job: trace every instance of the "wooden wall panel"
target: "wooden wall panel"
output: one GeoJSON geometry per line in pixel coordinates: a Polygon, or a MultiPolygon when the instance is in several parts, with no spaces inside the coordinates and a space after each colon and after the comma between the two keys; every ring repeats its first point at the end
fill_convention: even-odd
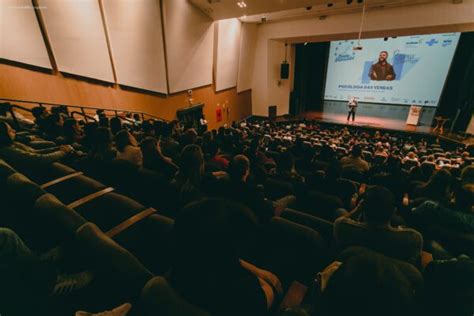
{"type": "MultiPolygon", "coordinates": [[[[185,92],[175,94],[167,96],[156,94],[98,84],[61,75],[53,75],[10,65],[0,64],[0,98],[18,99],[36,101],[100,107],[111,109],[125,109],[146,112],[170,120],[176,118],[176,110],[187,105],[187,96],[185,92]]],[[[238,94],[235,88],[215,93],[213,85],[201,88],[195,89],[193,95],[194,101],[205,103],[204,113],[209,122],[209,128],[216,128],[225,124],[229,124],[234,120],[239,120],[251,115],[251,95],[250,91],[238,94]],[[230,109],[229,114],[224,110],[223,121],[219,123],[216,120],[216,109],[218,105],[223,109],[230,109]]]]}

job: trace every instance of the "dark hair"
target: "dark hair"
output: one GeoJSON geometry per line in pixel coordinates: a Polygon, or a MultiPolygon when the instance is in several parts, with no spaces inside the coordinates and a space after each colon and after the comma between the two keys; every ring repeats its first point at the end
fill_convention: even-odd
{"type": "Polygon", "coordinates": [[[196,145],[191,144],[184,147],[181,153],[180,161],[179,165],[180,169],[177,175],[178,183],[180,185],[190,184],[195,187],[199,187],[201,184],[201,180],[203,175],[204,169],[204,161],[203,154],[200,147],[196,145]]]}
{"type": "Polygon", "coordinates": [[[389,54],[388,51],[384,51],[386,50],[382,51],[378,54],[385,53],[387,56],[387,58],[389,54]]]}
{"type": "Polygon", "coordinates": [[[455,200],[457,208],[461,211],[468,213],[470,213],[474,204],[474,183],[469,183],[463,185],[455,191],[455,200]]]}
{"type": "Polygon", "coordinates": [[[116,146],[118,150],[118,151],[122,152],[124,151],[126,146],[131,145],[130,137],[130,133],[126,130],[121,130],[115,135],[116,146]]]}
{"type": "Polygon", "coordinates": [[[286,151],[281,154],[277,160],[277,170],[280,172],[290,172],[294,168],[295,160],[295,159],[292,153],[288,151],[286,151]]]}
{"type": "Polygon", "coordinates": [[[362,150],[360,146],[358,145],[354,145],[356,146],[353,146],[351,153],[352,156],[357,157],[361,157],[362,153],[362,150]]]}
{"type": "Polygon", "coordinates": [[[449,260],[434,260],[427,266],[424,272],[425,290],[425,296],[424,307],[428,310],[428,314],[437,315],[472,315],[474,298],[474,261],[466,258],[457,258],[449,260]]]}
{"type": "Polygon", "coordinates": [[[105,116],[99,116],[99,126],[102,127],[108,128],[109,126],[109,119],[105,116]]]}
{"type": "Polygon", "coordinates": [[[13,141],[9,135],[8,132],[8,126],[9,126],[6,122],[0,121],[0,148],[6,147],[12,144],[13,142],[13,141]]]}
{"type": "Polygon", "coordinates": [[[46,108],[41,106],[36,106],[38,107],[33,107],[31,111],[32,115],[36,118],[34,119],[39,119],[41,116],[42,115],[46,112],[46,108]]]}
{"type": "Polygon", "coordinates": [[[452,181],[451,173],[445,169],[441,169],[434,173],[426,184],[421,187],[422,197],[432,198],[433,200],[446,203],[449,202],[449,192],[451,187],[452,181]]]}
{"type": "MultiPolygon", "coordinates": [[[[344,260],[342,264],[331,277],[325,290],[322,295],[321,302],[322,313],[317,313],[326,316],[355,315],[373,316],[386,315],[390,316],[411,315],[416,313],[416,293],[406,270],[398,266],[395,261],[377,253],[361,247],[355,247],[360,253],[351,256],[344,260]]],[[[410,278],[417,271],[414,267],[410,273],[410,278]]]]}
{"type": "Polygon", "coordinates": [[[76,132],[74,128],[78,123],[75,119],[71,118],[69,118],[64,121],[63,129],[64,133],[64,136],[70,140],[74,140],[74,136],[76,135],[76,132]]]}
{"type": "Polygon", "coordinates": [[[219,151],[219,146],[217,142],[215,141],[210,141],[208,144],[207,149],[207,153],[212,157],[214,157],[219,151]]]}
{"type": "Polygon", "coordinates": [[[240,259],[242,250],[252,241],[251,237],[256,227],[256,218],[249,209],[224,199],[205,199],[187,205],[178,215],[174,223],[173,231],[175,238],[175,254],[170,277],[175,286],[186,294],[188,290],[194,292],[193,298],[198,299],[202,305],[214,305],[219,303],[213,302],[216,296],[221,296],[218,292],[226,288],[227,284],[234,284],[241,274],[240,259]],[[222,284],[222,276],[228,281],[222,284]],[[206,289],[196,293],[194,289],[206,289]],[[217,295],[206,295],[210,292],[217,295]],[[202,298],[200,293],[205,294],[202,298]]]}
{"type": "Polygon", "coordinates": [[[364,198],[363,207],[363,211],[366,217],[367,223],[376,225],[389,223],[395,211],[395,202],[393,194],[386,188],[381,186],[374,186],[367,191],[364,198]]]}
{"type": "Polygon", "coordinates": [[[248,158],[244,155],[237,155],[230,161],[229,168],[229,172],[231,179],[236,180],[238,181],[242,179],[242,178],[250,168],[250,163],[248,158]]]}
{"type": "Polygon", "coordinates": [[[122,123],[120,118],[116,116],[114,117],[112,117],[109,121],[111,131],[113,135],[115,135],[120,131],[123,129],[122,123]]]}

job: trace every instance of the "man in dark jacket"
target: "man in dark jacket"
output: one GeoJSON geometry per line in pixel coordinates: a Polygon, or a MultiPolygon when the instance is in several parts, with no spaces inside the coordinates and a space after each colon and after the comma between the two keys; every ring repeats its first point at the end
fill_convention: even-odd
{"type": "Polygon", "coordinates": [[[388,55],[388,51],[382,51],[381,53],[380,51],[378,62],[372,65],[369,72],[369,77],[370,75],[371,80],[382,81],[390,81],[395,80],[396,76],[392,65],[387,62],[388,55]]]}

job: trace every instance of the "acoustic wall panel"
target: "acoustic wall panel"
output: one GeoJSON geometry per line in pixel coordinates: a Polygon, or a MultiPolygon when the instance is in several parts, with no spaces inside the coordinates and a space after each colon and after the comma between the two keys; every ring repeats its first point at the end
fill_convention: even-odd
{"type": "Polygon", "coordinates": [[[110,82],[114,82],[113,72],[109,54],[98,0],[38,0],[39,4],[46,8],[40,11],[44,19],[47,32],[51,41],[52,49],[60,71],[110,82]]]}
{"type": "Polygon", "coordinates": [[[118,83],[129,86],[164,93],[168,93],[167,88],[165,58],[162,29],[160,0],[103,0],[106,21],[117,78],[118,83]]]}
{"type": "Polygon", "coordinates": [[[216,33],[215,38],[217,38],[217,44],[214,58],[216,59],[215,66],[215,76],[216,92],[234,87],[237,85],[237,80],[239,64],[240,47],[241,37],[241,23],[237,18],[222,20],[216,22],[216,33]]]}
{"type": "Polygon", "coordinates": [[[52,68],[41,32],[31,0],[0,0],[0,58],[11,60],[46,68],[52,68]]]}
{"type": "Polygon", "coordinates": [[[254,64],[256,46],[257,36],[257,24],[253,23],[243,23],[242,27],[240,49],[240,53],[238,73],[237,88],[237,92],[240,92],[252,89],[252,79],[254,64]]]}
{"type": "Polygon", "coordinates": [[[212,84],[213,46],[213,22],[201,11],[186,0],[163,0],[164,20],[168,78],[169,92],[173,93],[212,84]]]}

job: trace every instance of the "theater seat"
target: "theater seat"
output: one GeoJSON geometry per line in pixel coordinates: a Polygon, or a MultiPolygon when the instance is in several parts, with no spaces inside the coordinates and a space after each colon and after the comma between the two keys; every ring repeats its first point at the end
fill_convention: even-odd
{"type": "Polygon", "coordinates": [[[102,271],[115,275],[115,285],[129,292],[132,290],[138,292],[153,276],[151,272],[135,257],[129,251],[118,244],[110,238],[96,225],[92,223],[85,223],[76,230],[76,238],[80,252],[87,255],[89,263],[93,266],[99,267],[102,271]]]}
{"type": "Polygon", "coordinates": [[[16,170],[4,161],[0,159],[0,181],[2,181],[6,180],[7,177],[16,172],[17,172],[16,170]]]}
{"type": "Polygon", "coordinates": [[[293,195],[294,193],[294,189],[292,184],[288,182],[270,178],[264,182],[265,194],[266,197],[272,200],[277,200],[288,195],[293,195]]]}
{"type": "Polygon", "coordinates": [[[112,192],[110,192],[75,208],[75,211],[88,220],[94,223],[104,231],[107,231],[134,215],[146,208],[141,204],[123,195],[112,192]]]}
{"type": "Polygon", "coordinates": [[[143,306],[142,315],[147,316],[154,316],[158,315],[165,316],[180,316],[184,315],[189,316],[210,316],[210,314],[186,301],[172,288],[165,278],[157,276],[150,280],[145,286],[142,291],[141,298],[141,305],[143,306]]]}
{"type": "Polygon", "coordinates": [[[72,239],[77,229],[82,225],[86,223],[85,219],[73,210],[69,208],[62,203],[54,196],[50,194],[44,194],[36,200],[34,207],[34,212],[31,219],[35,221],[35,229],[37,238],[33,241],[36,245],[37,249],[50,249],[67,241],[72,239]]]}
{"type": "Polygon", "coordinates": [[[62,202],[67,205],[79,199],[91,194],[99,191],[106,188],[105,185],[93,179],[83,175],[75,177],[46,188],[48,192],[54,195],[62,202]]]}
{"type": "Polygon", "coordinates": [[[313,280],[316,273],[327,264],[327,249],[324,241],[320,234],[314,230],[306,226],[295,223],[280,217],[273,217],[268,224],[264,226],[259,237],[260,246],[258,257],[249,261],[260,267],[273,272],[279,276],[285,288],[295,280],[307,285],[313,280]]]}
{"type": "Polygon", "coordinates": [[[23,173],[33,181],[41,185],[48,182],[72,173],[76,172],[75,170],[63,164],[57,162],[47,165],[43,165],[37,168],[21,168],[21,172],[23,173]]]}
{"type": "Polygon", "coordinates": [[[321,235],[328,246],[331,242],[333,238],[333,223],[324,219],[302,212],[288,208],[282,212],[280,216],[285,219],[292,221],[292,222],[306,226],[316,231],[321,235]]]}
{"type": "Polygon", "coordinates": [[[157,214],[153,214],[140,222],[132,226],[114,238],[118,243],[126,248],[132,253],[155,274],[161,275],[167,272],[171,265],[173,253],[173,230],[174,220],[165,216],[157,214]]]}
{"type": "Polygon", "coordinates": [[[304,193],[297,196],[297,202],[294,208],[300,211],[308,213],[332,222],[342,214],[344,213],[344,203],[336,196],[323,193],[319,191],[313,190],[304,193]]]}

